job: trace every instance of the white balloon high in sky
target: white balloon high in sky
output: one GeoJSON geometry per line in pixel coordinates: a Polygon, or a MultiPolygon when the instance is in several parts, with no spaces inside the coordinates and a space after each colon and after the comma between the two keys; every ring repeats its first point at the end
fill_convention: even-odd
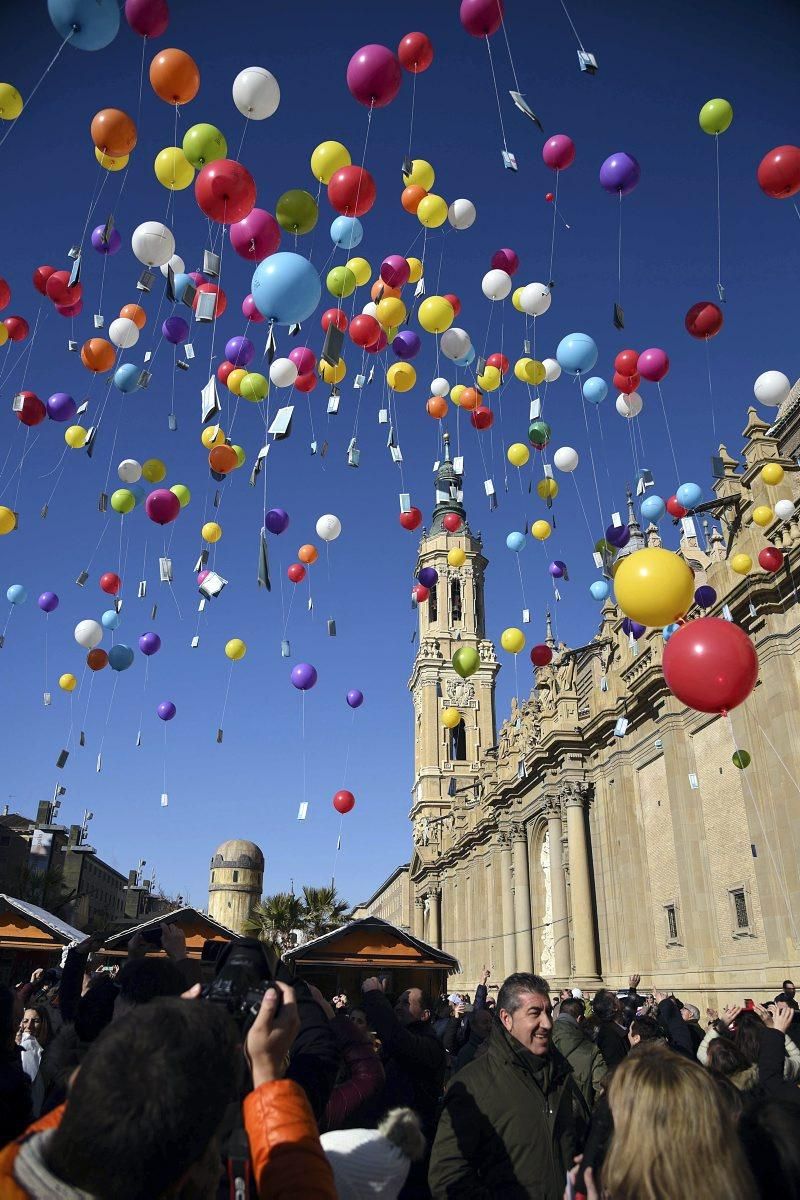
{"type": "Polygon", "coordinates": [[[242,114],[252,120],[263,120],[273,115],[280,103],[280,87],[272,73],[265,68],[255,66],[246,68],[237,75],[233,83],[232,92],[235,105],[242,114]]]}

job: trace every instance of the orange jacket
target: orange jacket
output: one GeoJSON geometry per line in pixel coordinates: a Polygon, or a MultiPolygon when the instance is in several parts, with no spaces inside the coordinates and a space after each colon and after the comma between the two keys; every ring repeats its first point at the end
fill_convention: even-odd
{"type": "MultiPolygon", "coordinates": [[[[249,1140],[259,1200],[294,1200],[299,1195],[305,1200],[337,1200],[332,1170],[321,1146],[313,1113],[302,1089],[290,1079],[264,1083],[246,1097],[243,1106],[244,1124],[249,1140]]],[[[28,1194],[14,1180],[14,1164],[21,1142],[33,1133],[58,1127],[65,1109],[63,1105],[31,1125],[21,1138],[0,1150],[0,1199],[5,1200],[29,1200],[28,1194]]]]}

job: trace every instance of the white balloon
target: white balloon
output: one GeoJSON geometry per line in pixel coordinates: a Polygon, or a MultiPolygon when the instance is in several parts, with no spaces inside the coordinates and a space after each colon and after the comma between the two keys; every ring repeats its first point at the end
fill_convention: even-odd
{"type": "Polygon", "coordinates": [[[635,417],[642,411],[643,405],[642,397],[635,391],[629,394],[620,394],[616,401],[616,410],[622,416],[629,419],[635,417]]]}
{"type": "Polygon", "coordinates": [[[119,317],[111,322],[108,328],[108,338],[117,347],[124,350],[135,346],[139,339],[140,330],[133,320],[123,317],[119,317]]]}
{"type": "Polygon", "coordinates": [[[482,290],[484,295],[492,301],[504,300],[510,293],[512,286],[512,278],[507,272],[500,269],[492,269],[484,275],[482,282],[482,290]]]}
{"type": "Polygon", "coordinates": [[[103,628],[97,621],[91,620],[83,620],[76,625],[74,633],[75,640],[79,645],[88,650],[92,649],[99,645],[103,636],[103,628]]]}
{"type": "Polygon", "coordinates": [[[537,317],[543,315],[550,307],[552,300],[552,295],[549,288],[543,283],[535,282],[525,286],[519,299],[520,306],[527,315],[537,317]]]}
{"type": "Polygon", "coordinates": [[[377,309],[377,305],[372,301],[371,301],[365,305],[362,310],[362,314],[368,315],[373,317],[377,320],[376,313],[377,309]]]}
{"type": "Polygon", "coordinates": [[[277,387],[287,387],[293,385],[298,376],[298,369],[294,362],[288,358],[276,358],[270,366],[269,374],[271,382],[277,387]]]}
{"type": "Polygon", "coordinates": [[[162,266],[168,263],[175,253],[175,242],[173,234],[163,223],[155,221],[148,221],[139,225],[133,232],[131,239],[131,244],[133,252],[138,261],[149,267],[162,266]]]}
{"type": "Polygon", "coordinates": [[[174,274],[181,274],[185,272],[185,262],[179,255],[173,254],[168,263],[161,265],[160,270],[163,276],[167,279],[169,267],[171,268],[174,274]]]}
{"type": "Polygon", "coordinates": [[[327,543],[336,540],[341,533],[342,529],[341,521],[334,514],[325,514],[318,519],[316,523],[316,530],[317,536],[327,543]]]}
{"type": "Polygon", "coordinates": [[[277,81],[270,71],[262,67],[247,67],[237,75],[233,83],[232,92],[234,102],[238,110],[247,117],[254,120],[263,120],[274,114],[280,104],[280,89],[277,81]]]}
{"type": "Polygon", "coordinates": [[[451,203],[448,209],[448,219],[451,226],[457,230],[464,230],[470,227],[475,221],[477,214],[475,206],[472,202],[467,199],[462,198],[456,200],[451,203]]]}
{"type": "Polygon", "coordinates": [[[440,340],[440,348],[445,357],[453,361],[467,354],[471,345],[471,339],[466,331],[457,327],[451,327],[442,334],[440,340]]]}
{"type": "Polygon", "coordinates": [[[564,446],[556,450],[553,456],[553,463],[556,468],[565,473],[571,473],[577,468],[579,461],[579,456],[576,450],[568,446],[564,446]]]}
{"type": "Polygon", "coordinates": [[[551,358],[547,358],[541,361],[546,373],[545,380],[548,384],[554,382],[560,377],[562,370],[556,359],[551,358]]]}
{"type": "Polygon", "coordinates": [[[140,463],[132,459],[125,459],[120,462],[117,469],[119,478],[123,483],[131,484],[136,483],[141,479],[142,473],[142,467],[140,463]]]}
{"type": "Polygon", "coordinates": [[[449,395],[450,389],[450,383],[443,377],[436,377],[431,384],[431,395],[436,396],[445,397],[449,395]]]}
{"type": "Polygon", "coordinates": [[[756,380],[754,386],[754,395],[761,404],[771,407],[778,407],[785,401],[791,390],[791,384],[789,378],[783,373],[775,370],[771,370],[761,374],[756,380]]]}
{"type": "Polygon", "coordinates": [[[795,505],[790,499],[781,499],[776,502],[774,506],[774,513],[782,520],[788,520],[795,514],[795,505]]]}

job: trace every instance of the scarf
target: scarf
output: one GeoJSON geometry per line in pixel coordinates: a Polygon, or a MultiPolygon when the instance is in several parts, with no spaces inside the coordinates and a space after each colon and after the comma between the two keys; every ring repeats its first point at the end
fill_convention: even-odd
{"type": "Polygon", "coordinates": [[[90,1193],[59,1180],[50,1170],[45,1159],[46,1150],[55,1130],[48,1130],[30,1136],[21,1145],[14,1162],[13,1172],[15,1181],[26,1190],[32,1200],[93,1200],[90,1193]]]}

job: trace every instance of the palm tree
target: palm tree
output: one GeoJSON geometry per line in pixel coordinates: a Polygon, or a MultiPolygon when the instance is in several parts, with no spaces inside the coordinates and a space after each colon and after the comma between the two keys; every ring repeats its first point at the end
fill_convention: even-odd
{"type": "Polygon", "coordinates": [[[295,931],[303,926],[304,910],[302,901],[292,893],[280,892],[266,897],[255,904],[245,925],[245,933],[256,937],[279,952],[288,948],[293,944],[295,931]]]}
{"type": "Polygon", "coordinates": [[[32,868],[26,864],[21,868],[16,887],[17,897],[22,900],[34,904],[59,917],[69,910],[69,906],[76,896],[76,891],[67,891],[61,866],[49,867],[43,871],[32,868]]]}
{"type": "Polygon", "coordinates": [[[315,887],[303,886],[303,906],[302,929],[310,940],[332,931],[346,923],[349,915],[349,904],[337,894],[335,886],[323,887],[315,887]]]}

